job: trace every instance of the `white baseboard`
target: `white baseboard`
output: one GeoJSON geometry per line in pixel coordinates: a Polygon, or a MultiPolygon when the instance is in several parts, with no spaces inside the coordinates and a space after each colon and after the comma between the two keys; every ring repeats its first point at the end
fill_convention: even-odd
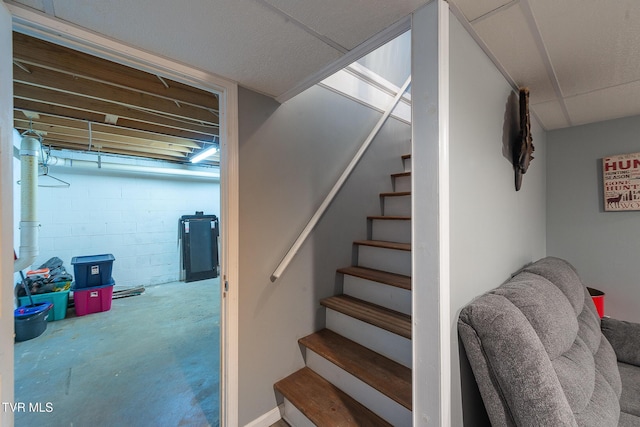
{"type": "Polygon", "coordinates": [[[282,418],[282,414],[283,408],[280,407],[283,405],[280,405],[245,425],[245,427],[268,427],[270,426],[282,418]]]}

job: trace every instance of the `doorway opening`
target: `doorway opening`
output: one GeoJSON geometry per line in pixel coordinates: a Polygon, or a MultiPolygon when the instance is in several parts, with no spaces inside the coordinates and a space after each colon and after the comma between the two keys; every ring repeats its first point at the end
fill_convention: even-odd
{"type": "MultiPolygon", "coordinates": [[[[69,154],[69,148],[75,148],[73,147],[52,147],[53,143],[49,147],[54,158],[62,158],[65,162],[70,159],[70,163],[92,162],[97,163],[96,169],[102,169],[98,172],[108,175],[95,180],[94,184],[97,185],[102,185],[100,192],[105,191],[113,191],[113,185],[103,185],[107,181],[111,183],[115,180],[119,181],[118,187],[120,196],[122,196],[125,192],[137,190],[138,194],[138,199],[145,199],[146,197],[148,205],[155,203],[154,200],[159,198],[148,197],[151,193],[143,186],[142,181],[149,181],[162,182],[164,190],[169,184],[172,186],[176,185],[175,180],[183,183],[188,181],[190,183],[185,187],[193,187],[193,183],[197,180],[192,177],[187,178],[183,176],[179,178],[163,176],[156,173],[152,173],[153,177],[147,176],[144,178],[137,176],[133,179],[132,175],[136,175],[131,171],[105,171],[106,167],[103,166],[113,163],[117,163],[142,168],[148,167],[150,168],[157,167],[157,165],[150,165],[148,162],[156,163],[162,159],[155,158],[154,160],[140,160],[135,158],[139,156],[132,157],[131,151],[139,150],[142,148],[138,147],[134,147],[131,143],[131,150],[123,149],[121,145],[119,146],[111,142],[111,146],[109,146],[109,142],[105,142],[99,139],[98,136],[100,131],[95,128],[94,122],[87,120],[88,126],[87,130],[88,134],[89,144],[93,146],[94,152],[90,149],[86,149],[82,152],[78,154],[76,149],[74,154],[67,156],[72,158],[69,159],[64,158],[64,155],[69,154]],[[116,150],[121,150],[121,152],[106,153],[109,148],[116,150]],[[85,156],[82,158],[73,158],[74,156],[85,156]],[[100,184],[100,180],[104,180],[103,184],[100,184]],[[131,185],[133,181],[137,185],[131,185]],[[117,162],[111,160],[116,158],[117,162]],[[110,190],[105,190],[105,188],[110,188],[110,190]],[[102,141],[98,143],[97,141],[102,141]]],[[[233,177],[229,178],[223,170],[221,174],[222,176],[227,178],[222,186],[219,183],[217,193],[214,192],[218,199],[218,200],[223,199],[222,203],[219,203],[219,212],[218,216],[225,219],[221,221],[222,230],[221,237],[223,241],[221,245],[222,249],[221,270],[222,275],[226,278],[227,282],[230,278],[235,280],[236,272],[232,268],[228,268],[229,264],[234,265],[233,259],[233,255],[229,256],[229,240],[233,238],[233,231],[225,235],[225,231],[233,230],[233,219],[233,215],[224,215],[229,212],[229,210],[233,211],[233,199],[228,206],[224,201],[225,200],[229,200],[229,195],[234,193],[229,191],[229,185],[233,186],[233,177]]],[[[210,82],[203,82],[201,81],[199,85],[209,91],[212,97],[211,91],[214,94],[216,99],[220,99],[226,104],[221,107],[217,117],[222,117],[223,122],[220,127],[220,132],[218,136],[218,143],[221,149],[220,158],[228,158],[234,148],[233,138],[229,138],[229,134],[228,123],[224,120],[228,117],[225,113],[224,107],[227,107],[229,99],[233,100],[236,94],[232,91],[236,88],[232,85],[223,88],[222,92],[218,92],[215,90],[211,90],[214,85],[210,82]],[[231,145],[229,143],[231,139],[231,145]]],[[[181,305],[182,313],[195,312],[200,312],[201,315],[203,311],[196,303],[198,302],[215,300],[206,292],[213,289],[220,290],[217,293],[218,300],[223,300],[223,306],[221,312],[227,314],[222,314],[223,318],[234,311],[233,307],[225,306],[231,298],[228,298],[229,294],[228,292],[223,292],[219,286],[220,280],[219,278],[214,280],[203,290],[198,290],[190,289],[189,293],[184,292],[191,298],[187,303],[181,305]]],[[[113,206],[115,204],[106,201],[109,197],[102,198],[102,204],[98,203],[98,205],[94,204],[95,201],[100,199],[91,199],[91,201],[88,196],[83,199],[74,201],[75,206],[85,208],[90,211],[92,207],[97,217],[99,212],[101,213],[108,208],[113,206]]],[[[174,238],[173,242],[175,245],[175,237],[177,234],[177,229],[178,217],[175,215],[171,221],[163,217],[162,221],[157,221],[157,217],[151,214],[148,222],[141,221],[142,227],[148,227],[152,229],[160,222],[170,230],[166,232],[172,234],[174,238]]],[[[56,169],[56,178],[64,180],[67,182],[71,181],[71,189],[73,186],[73,181],[79,182],[86,181],[87,173],[73,170],[73,166],[68,170],[56,169]],[[67,180],[62,178],[70,178],[67,180]]],[[[161,326],[171,325],[170,318],[163,318],[163,314],[168,316],[166,309],[164,312],[159,306],[154,319],[148,319],[150,324],[155,325],[155,329],[160,329],[161,326]]],[[[166,60],[164,64],[159,65],[155,64],[156,68],[162,69],[163,73],[155,74],[164,86],[171,77],[176,77],[167,68],[166,60]]],[[[118,280],[117,274],[120,262],[123,261],[122,264],[128,264],[131,271],[135,272],[137,269],[136,263],[130,260],[126,262],[124,262],[127,258],[119,257],[116,252],[116,261],[114,261],[114,279],[118,280]]],[[[88,238],[84,238],[80,237],[77,241],[76,247],[79,248],[77,254],[89,254],[84,250],[90,250],[90,247],[83,246],[88,244],[89,246],[94,240],[98,240],[100,239],[88,238]]],[[[65,205],[64,201],[67,199],[61,198],[63,202],[59,203],[59,209],[57,213],[58,219],[66,212],[71,211],[71,206],[65,205]]],[[[41,363],[47,358],[52,358],[55,354],[50,352],[55,349],[41,349],[39,363],[41,363]]],[[[195,168],[182,166],[177,164],[167,165],[167,169],[171,170],[168,174],[173,175],[175,171],[188,169],[193,170],[195,168]]],[[[161,282],[169,279],[168,275],[161,278],[162,274],[155,276],[153,286],[158,288],[162,287],[161,282]]],[[[16,399],[32,399],[28,397],[20,397],[18,391],[24,384],[20,383],[16,373],[16,380],[15,386],[16,392],[16,399]]],[[[157,146],[152,147],[156,155],[168,156],[171,154],[166,152],[165,147],[161,148],[157,146]]],[[[201,204],[193,207],[189,210],[185,209],[180,213],[185,214],[193,213],[196,211],[202,211],[201,204]]],[[[123,270],[121,273],[122,282],[126,282],[128,280],[135,280],[133,279],[129,279],[137,274],[126,274],[123,270]]],[[[76,188],[80,186],[84,186],[89,195],[92,191],[97,192],[97,188],[94,186],[90,186],[86,187],[86,182],[81,185],[77,183],[76,188]]],[[[60,246],[62,241],[60,237],[50,236],[54,249],[56,243],[60,246]]],[[[51,117],[53,112],[52,110],[41,110],[38,112],[44,116],[51,117]]],[[[24,62],[20,63],[18,60],[19,65],[15,64],[19,70],[17,74],[24,70],[21,69],[20,65],[25,67],[28,69],[29,65],[33,67],[33,65],[29,64],[25,66],[24,62]]],[[[223,345],[223,355],[229,348],[233,349],[233,344],[229,345],[229,339],[227,339],[227,345],[223,345]]],[[[69,383],[69,379],[73,381],[73,366],[71,369],[67,369],[67,375],[71,374],[68,378],[67,383],[69,383]]],[[[104,41],[106,44],[110,44],[109,48],[113,52],[118,50],[116,46],[113,46],[113,42],[104,41]]],[[[134,302],[136,298],[143,298],[151,293],[150,292],[145,295],[128,298],[126,300],[134,302]]],[[[97,319],[98,316],[117,313],[115,311],[108,313],[96,313],[94,318],[97,319]]],[[[151,348],[147,348],[149,356],[157,352],[157,349],[151,348]]],[[[99,393],[100,388],[105,384],[91,384],[99,393]]],[[[155,237],[153,237],[151,242],[137,242],[143,245],[153,245],[155,237]]],[[[155,266],[158,267],[166,264],[161,260],[156,260],[155,266]]],[[[89,393],[86,392],[85,399],[89,399],[98,398],[89,393]]],[[[29,121],[29,126],[34,128],[34,117],[31,117],[29,121]]],[[[21,107],[21,112],[34,110],[34,108],[21,107]]],[[[202,339],[202,336],[191,336],[188,338],[195,340],[202,339]]],[[[232,374],[221,376],[226,379],[233,379],[233,372],[232,374]]],[[[74,229],[79,230],[81,226],[79,226],[77,221],[75,221],[71,224],[76,224],[74,229]]],[[[184,80],[189,80],[189,73],[182,75],[184,80]]],[[[148,206],[145,202],[140,202],[143,210],[148,206]]],[[[69,144],[80,144],[77,139],[73,141],[69,142],[69,144]]],[[[106,114],[104,121],[113,120],[115,119],[112,117],[108,118],[106,114]]],[[[198,151],[205,148],[204,144],[194,151],[198,151]]],[[[73,320],[77,322],[85,319],[79,317],[73,320]]],[[[170,84],[178,83],[179,84],[184,84],[184,82],[173,81],[170,84]]],[[[114,352],[118,352],[117,345],[111,350],[114,352]]],[[[46,126],[58,125],[60,123],[50,123],[46,126]]],[[[17,373],[17,365],[19,362],[18,357],[16,357],[16,371],[17,373]]],[[[146,388],[147,392],[153,394],[153,390],[146,388]]],[[[66,228],[73,235],[73,228],[66,228]]],[[[47,135],[44,135],[43,139],[47,144],[47,135]]],[[[140,233],[128,233],[139,237],[140,233]]],[[[204,361],[200,358],[196,358],[200,364],[204,361]]],[[[157,372],[157,376],[162,376],[164,372],[157,372]]],[[[37,342],[37,338],[30,343],[35,345],[37,342]]],[[[67,260],[67,268],[72,269],[69,264],[69,260],[67,260]]],[[[220,352],[218,351],[211,351],[217,356],[220,352]]],[[[115,372],[114,376],[120,376],[123,374],[115,372]]],[[[64,375],[64,372],[56,372],[57,375],[64,375]]],[[[175,198],[171,200],[171,204],[175,204],[175,198]]],[[[52,136],[55,132],[51,131],[48,136],[52,136]]],[[[117,308],[115,304],[118,300],[114,300],[114,309],[117,308]]],[[[166,384],[159,383],[160,386],[166,387],[166,384]]],[[[60,105],[55,105],[56,109],[60,109],[60,105]]],[[[83,382],[91,378],[82,378],[83,382]]],[[[222,419],[225,417],[223,409],[223,415],[219,418],[222,419]]],[[[64,387],[61,393],[66,393],[64,387]]],[[[168,191],[161,191],[162,195],[168,191]]],[[[197,201],[199,197],[192,197],[197,201]]],[[[147,211],[154,211],[150,207],[147,211]]],[[[76,411],[80,409],[76,404],[76,411]]],[[[233,409],[231,413],[230,417],[233,417],[233,409]]],[[[82,136],[75,135],[78,139],[82,136]]],[[[205,209],[208,211],[215,210],[213,209],[205,209]]],[[[120,211],[120,216],[121,216],[124,211],[120,211]]],[[[178,106],[178,108],[184,108],[184,106],[178,106]]],[[[220,327],[220,321],[216,326],[220,327]]],[[[46,409],[46,402],[44,402],[45,406],[42,406],[46,409]]],[[[233,403],[227,407],[233,407],[233,403]]],[[[55,402],[51,402],[54,406],[55,409],[55,402]]],[[[136,221],[136,232],[138,226],[136,221]]],[[[224,402],[225,398],[223,395],[222,399],[224,402]]],[[[215,138],[210,142],[214,143],[215,138]]],[[[107,411],[109,411],[113,408],[108,408],[107,411]]],[[[53,142],[53,137],[49,139],[53,142]]],[[[235,133],[232,129],[231,134],[235,133]]],[[[139,154],[139,151],[138,151],[134,154],[139,154]]],[[[73,319],[64,319],[68,321],[73,319]]],[[[184,346],[179,346],[183,349],[184,349],[184,346]]],[[[144,123],[149,124],[146,120],[144,123]]],[[[233,111],[230,115],[234,115],[233,111]]],[[[71,128],[71,126],[67,126],[67,128],[71,128]]],[[[156,205],[156,209],[160,209],[156,205]]],[[[150,260],[148,264],[152,264],[150,260]]],[[[171,296],[175,296],[174,292],[171,296]]],[[[51,322],[51,326],[55,325],[51,322]]],[[[231,341],[235,340],[231,337],[231,341]]],[[[45,71],[52,71],[48,69],[45,71]]],[[[111,114],[113,117],[115,114],[111,114]]],[[[150,234],[152,232],[148,230],[150,234]]],[[[122,239],[126,239],[123,236],[122,239]]],[[[109,249],[105,249],[106,252],[109,249]]],[[[225,169],[224,166],[221,168],[225,169]]],[[[158,60],[160,62],[164,61],[158,60]]],[[[213,164],[209,166],[214,166],[213,164]]],[[[224,319],[222,323],[224,324],[224,319]]]]}

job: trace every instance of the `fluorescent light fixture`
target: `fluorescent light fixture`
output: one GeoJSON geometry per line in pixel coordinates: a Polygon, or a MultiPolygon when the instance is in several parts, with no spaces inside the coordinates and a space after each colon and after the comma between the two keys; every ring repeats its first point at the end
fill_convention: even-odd
{"type": "Polygon", "coordinates": [[[204,159],[213,155],[219,151],[218,147],[214,146],[211,147],[202,151],[191,158],[190,161],[192,163],[196,163],[201,161],[204,159]]]}

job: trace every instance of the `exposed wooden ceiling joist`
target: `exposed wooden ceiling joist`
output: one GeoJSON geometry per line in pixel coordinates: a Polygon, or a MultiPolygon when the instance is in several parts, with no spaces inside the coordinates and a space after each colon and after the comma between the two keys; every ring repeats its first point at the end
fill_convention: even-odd
{"type": "Polygon", "coordinates": [[[45,134],[45,145],[60,148],[139,156],[187,163],[189,155],[210,145],[219,135],[218,97],[214,94],[158,76],[130,68],[14,32],[14,89],[15,127],[20,130],[32,129],[45,134]],[[40,117],[29,119],[30,112],[38,113],[40,117]]]}
{"type": "Polygon", "coordinates": [[[182,146],[147,140],[142,143],[130,140],[127,138],[115,139],[112,135],[102,132],[90,130],[86,128],[77,128],[58,126],[49,126],[38,123],[32,125],[27,121],[21,121],[15,120],[15,127],[22,131],[30,129],[43,135],[45,145],[51,145],[53,140],[65,140],[72,141],[77,143],[84,142],[88,145],[116,148],[120,147],[134,151],[144,152],[146,150],[157,154],[159,149],[166,154],[174,155],[180,158],[185,158],[192,153],[192,149],[182,146]],[[133,150],[132,147],[138,147],[138,150],[133,150]]]}
{"type": "Polygon", "coordinates": [[[14,66],[13,74],[14,82],[42,88],[47,88],[54,91],[106,102],[150,112],[167,115],[177,118],[189,120],[196,120],[208,124],[214,123],[217,116],[211,110],[183,103],[178,100],[155,96],[129,89],[86,79],[79,75],[73,75],[61,73],[38,67],[32,66],[29,73],[23,71],[20,67],[14,66]]]}
{"type": "Polygon", "coordinates": [[[111,149],[126,150],[132,152],[141,153],[152,152],[156,155],[161,155],[166,156],[175,160],[183,160],[187,158],[186,153],[181,152],[156,148],[142,147],[134,145],[124,145],[101,140],[92,140],[90,143],[88,138],[75,137],[66,135],[48,134],[45,142],[45,146],[49,147],[49,144],[55,144],[62,143],[73,144],[83,151],[102,152],[106,152],[111,149]]]}
{"type": "Polygon", "coordinates": [[[99,58],[41,40],[22,34],[13,32],[14,60],[27,64],[67,74],[81,76],[86,79],[107,83],[113,86],[118,86],[168,99],[177,100],[182,103],[196,105],[216,111],[219,109],[218,98],[205,91],[163,78],[167,86],[155,75],[130,68],[99,58]]]}
{"type": "Polygon", "coordinates": [[[163,160],[173,162],[181,162],[182,160],[174,156],[165,155],[158,153],[154,153],[153,157],[145,154],[148,152],[144,151],[145,155],[141,156],[141,152],[119,148],[101,149],[97,147],[93,147],[90,151],[85,143],[79,143],[71,142],[65,139],[66,140],[51,140],[53,141],[46,140],[48,145],[50,141],[57,149],[66,149],[86,152],[115,154],[120,155],[142,157],[152,158],[158,160],[163,160]]]}
{"type": "Polygon", "coordinates": [[[62,94],[45,89],[14,83],[14,107],[18,109],[99,122],[105,122],[106,115],[113,115],[118,117],[116,124],[125,127],[146,130],[159,133],[200,140],[211,140],[213,136],[219,135],[219,130],[217,126],[207,126],[191,121],[178,120],[109,103],[77,97],[69,94],[62,94]]]}
{"type": "MultiPolygon", "coordinates": [[[[37,122],[33,124],[34,130],[48,131],[55,129],[75,129],[83,131],[87,131],[91,130],[94,136],[102,135],[117,140],[127,141],[130,140],[129,144],[143,143],[148,144],[164,143],[182,147],[187,147],[188,151],[201,148],[198,143],[187,139],[141,131],[133,129],[126,129],[113,125],[60,117],[53,117],[41,114],[37,122]]],[[[14,123],[29,127],[29,118],[23,119],[19,117],[14,117],[14,123]]]]}

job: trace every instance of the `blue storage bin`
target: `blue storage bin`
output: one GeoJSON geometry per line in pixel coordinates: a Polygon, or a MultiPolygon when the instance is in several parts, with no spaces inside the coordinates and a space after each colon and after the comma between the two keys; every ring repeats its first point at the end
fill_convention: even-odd
{"type": "Polygon", "coordinates": [[[15,340],[16,342],[25,341],[39,336],[47,329],[47,319],[52,306],[51,302],[40,302],[33,305],[17,307],[14,311],[14,320],[15,340]]]}
{"type": "Polygon", "coordinates": [[[97,255],[73,257],[71,263],[74,267],[74,276],[75,281],[74,288],[77,289],[106,285],[112,282],[112,266],[115,259],[112,254],[97,255]]]}

